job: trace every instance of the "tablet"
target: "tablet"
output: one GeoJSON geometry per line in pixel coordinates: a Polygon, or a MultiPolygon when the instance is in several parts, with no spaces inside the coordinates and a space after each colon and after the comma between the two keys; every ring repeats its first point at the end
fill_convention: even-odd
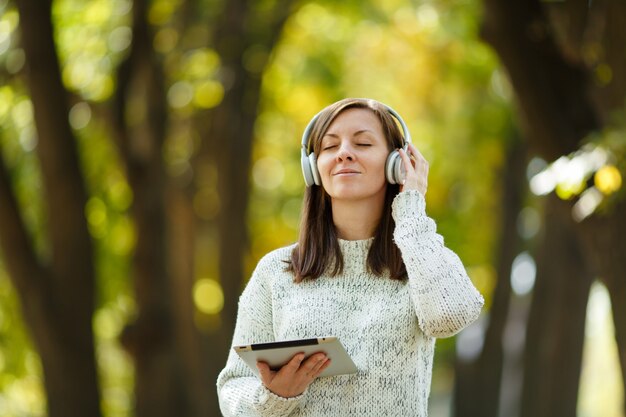
{"type": "Polygon", "coordinates": [[[320,377],[347,374],[352,374],[357,372],[357,368],[354,363],[337,337],[321,337],[315,338],[253,344],[232,347],[237,353],[252,370],[256,376],[260,376],[256,364],[258,360],[269,364],[271,369],[277,370],[287,363],[295,354],[303,352],[305,355],[305,359],[314,354],[320,352],[324,352],[331,361],[330,365],[319,375],[320,377]]]}

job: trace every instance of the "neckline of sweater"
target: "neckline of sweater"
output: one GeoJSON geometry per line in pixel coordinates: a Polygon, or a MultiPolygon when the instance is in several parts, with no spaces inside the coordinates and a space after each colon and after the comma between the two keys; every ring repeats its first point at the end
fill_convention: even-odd
{"type": "Polygon", "coordinates": [[[339,244],[342,249],[354,248],[365,249],[369,249],[374,240],[374,236],[366,239],[352,240],[348,240],[337,238],[339,244]]]}

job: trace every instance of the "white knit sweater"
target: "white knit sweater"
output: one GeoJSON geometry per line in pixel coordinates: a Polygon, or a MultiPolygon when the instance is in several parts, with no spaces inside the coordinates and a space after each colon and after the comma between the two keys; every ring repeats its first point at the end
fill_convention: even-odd
{"type": "Polygon", "coordinates": [[[396,226],[393,239],[400,249],[408,274],[408,282],[378,277],[367,271],[366,262],[368,251],[373,239],[354,241],[339,240],[344,259],[343,275],[334,277],[323,275],[317,279],[294,283],[292,273],[286,272],[284,260],[288,259],[294,246],[278,249],[268,254],[260,261],[240,299],[233,345],[337,335],[357,366],[358,374],[317,378],[301,396],[283,399],[269,391],[238,356],[231,350],[226,366],[218,377],[217,386],[221,410],[226,417],[323,417],[357,416],[362,417],[427,417],[435,338],[452,336],[477,318],[483,305],[483,298],[471,283],[458,256],[444,246],[442,237],[436,233],[435,222],[425,214],[425,199],[418,191],[401,192],[394,200],[392,211],[396,226]]]}

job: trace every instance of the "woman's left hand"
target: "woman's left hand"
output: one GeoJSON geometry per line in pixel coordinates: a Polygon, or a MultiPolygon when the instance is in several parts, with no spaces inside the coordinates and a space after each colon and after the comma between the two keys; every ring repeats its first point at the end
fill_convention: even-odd
{"type": "Polygon", "coordinates": [[[401,192],[405,190],[414,189],[418,191],[425,196],[427,190],[429,166],[428,162],[426,160],[413,144],[409,144],[408,149],[410,156],[402,149],[399,150],[400,155],[406,169],[406,177],[400,188],[401,192]]]}

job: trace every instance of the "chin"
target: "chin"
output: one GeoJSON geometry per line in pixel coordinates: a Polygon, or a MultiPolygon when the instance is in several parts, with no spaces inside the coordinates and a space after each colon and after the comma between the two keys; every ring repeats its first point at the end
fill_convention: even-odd
{"type": "Polygon", "coordinates": [[[353,186],[351,187],[335,187],[330,194],[331,198],[340,201],[350,201],[367,200],[374,197],[379,194],[370,190],[363,190],[353,186]]]}
{"type": "Polygon", "coordinates": [[[333,200],[349,200],[358,199],[359,197],[359,193],[356,193],[352,190],[348,190],[336,189],[329,193],[328,193],[333,200]]]}

